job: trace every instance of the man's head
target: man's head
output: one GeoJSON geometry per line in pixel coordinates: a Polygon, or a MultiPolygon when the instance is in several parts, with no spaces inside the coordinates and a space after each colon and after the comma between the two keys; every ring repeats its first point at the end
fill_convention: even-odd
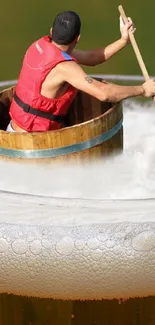
{"type": "Polygon", "coordinates": [[[56,44],[61,45],[70,45],[73,41],[77,42],[79,38],[80,34],[81,22],[80,18],[77,13],[76,13],[73,11],[65,11],[57,15],[53,23],[52,34],[52,39],[56,44]]]}

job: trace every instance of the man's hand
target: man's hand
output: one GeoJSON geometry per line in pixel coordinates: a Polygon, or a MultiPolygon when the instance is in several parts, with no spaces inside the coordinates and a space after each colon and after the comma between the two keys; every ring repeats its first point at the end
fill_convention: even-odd
{"type": "Polygon", "coordinates": [[[135,28],[133,23],[130,17],[128,17],[128,23],[124,24],[124,23],[121,16],[120,17],[120,26],[121,38],[127,43],[129,43],[129,32],[130,30],[133,34],[135,32],[136,28],[135,28]]]}
{"type": "Polygon", "coordinates": [[[150,97],[155,96],[155,80],[154,82],[151,78],[150,80],[146,81],[142,86],[144,90],[144,96],[146,97],[150,97]]]}

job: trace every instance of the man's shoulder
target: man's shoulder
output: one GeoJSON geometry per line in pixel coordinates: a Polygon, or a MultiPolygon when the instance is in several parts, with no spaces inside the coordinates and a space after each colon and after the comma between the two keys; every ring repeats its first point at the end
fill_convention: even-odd
{"type": "Polygon", "coordinates": [[[78,63],[76,61],[72,60],[66,60],[68,61],[63,61],[58,64],[57,67],[59,69],[63,69],[63,70],[76,68],[78,65],[78,63]]]}

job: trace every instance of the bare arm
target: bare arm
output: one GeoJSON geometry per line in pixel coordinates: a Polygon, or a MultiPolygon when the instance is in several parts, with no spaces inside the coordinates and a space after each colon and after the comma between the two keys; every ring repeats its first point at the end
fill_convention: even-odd
{"type": "Polygon", "coordinates": [[[103,48],[99,48],[92,50],[85,51],[83,50],[73,50],[72,52],[72,56],[76,58],[79,64],[89,66],[95,66],[104,62],[111,58],[114,55],[126,46],[127,42],[123,39],[122,38],[103,48]]]}
{"type": "Polygon", "coordinates": [[[155,84],[153,80],[142,85],[132,86],[120,86],[115,84],[105,83],[96,80],[86,75],[86,74],[80,66],[74,62],[65,62],[58,65],[61,82],[67,82],[76,88],[85,92],[95,97],[101,101],[117,102],[127,98],[136,96],[143,95],[147,97],[155,95],[155,84]],[[144,85],[147,84],[147,86],[144,85]]]}
{"type": "Polygon", "coordinates": [[[93,50],[87,51],[77,50],[73,50],[72,54],[77,60],[79,64],[90,66],[94,66],[100,64],[109,59],[126,46],[129,42],[129,30],[133,32],[132,33],[136,32],[132,21],[130,17],[128,17],[128,23],[124,24],[120,16],[120,26],[121,38],[111,44],[110,44],[103,48],[98,48],[93,50]]]}

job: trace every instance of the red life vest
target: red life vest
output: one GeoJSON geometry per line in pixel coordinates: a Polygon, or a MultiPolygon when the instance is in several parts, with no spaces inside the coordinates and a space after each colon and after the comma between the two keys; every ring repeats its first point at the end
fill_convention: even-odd
{"type": "Polygon", "coordinates": [[[76,61],[76,59],[59,49],[53,44],[51,43],[51,39],[49,36],[45,36],[32,44],[27,51],[24,58],[23,63],[18,82],[15,89],[15,94],[10,107],[10,116],[16,123],[20,127],[29,132],[36,131],[45,131],[59,129],[62,124],[62,117],[66,115],[67,111],[77,92],[75,88],[70,85],[65,93],[60,98],[50,99],[40,94],[42,84],[49,73],[56,65],[67,60],[72,60],[76,61]]]}

